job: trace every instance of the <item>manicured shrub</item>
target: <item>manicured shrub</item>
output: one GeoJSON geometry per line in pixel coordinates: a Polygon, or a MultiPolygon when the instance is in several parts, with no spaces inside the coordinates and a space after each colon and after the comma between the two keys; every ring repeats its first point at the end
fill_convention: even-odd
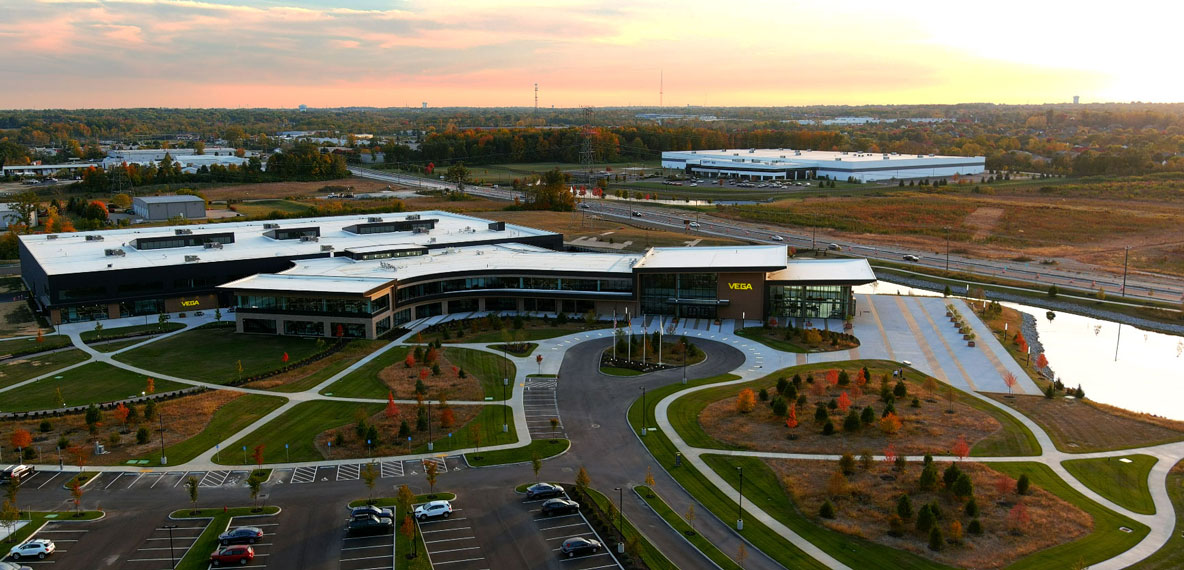
{"type": "Polygon", "coordinates": [[[150,431],[145,427],[140,427],[136,433],[136,440],[138,444],[144,444],[148,442],[150,437],[150,431]]]}
{"type": "Polygon", "coordinates": [[[844,453],[839,460],[839,467],[844,475],[850,475],[856,472],[856,462],[854,456],[849,453],[844,453]]]}
{"type": "Polygon", "coordinates": [[[820,508],[819,512],[819,516],[823,518],[829,519],[833,519],[835,516],[835,507],[829,500],[825,500],[820,508]]]}
{"type": "Polygon", "coordinates": [[[982,535],[984,531],[983,526],[981,522],[978,518],[974,518],[970,523],[967,528],[968,532],[973,535],[982,535]]]}
{"type": "Polygon", "coordinates": [[[823,426],[822,430],[822,434],[828,436],[835,434],[835,427],[831,421],[827,420],[823,426]]]}
{"type": "Polygon", "coordinates": [[[896,513],[900,518],[902,520],[906,521],[911,519],[913,515],[913,509],[910,497],[906,494],[902,494],[898,499],[896,506],[896,513]]]}
{"type": "Polygon", "coordinates": [[[1017,480],[1016,485],[1016,492],[1021,495],[1025,495],[1028,493],[1030,486],[1030,480],[1026,474],[1022,474],[1017,480]]]}
{"type": "Polygon", "coordinates": [[[944,539],[941,531],[937,526],[933,526],[929,532],[929,537],[928,546],[930,550],[939,551],[944,547],[944,539]]]}

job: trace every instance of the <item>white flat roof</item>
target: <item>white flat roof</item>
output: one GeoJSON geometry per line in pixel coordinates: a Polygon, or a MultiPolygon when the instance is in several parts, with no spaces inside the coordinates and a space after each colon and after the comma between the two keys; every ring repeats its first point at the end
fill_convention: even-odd
{"type": "Polygon", "coordinates": [[[638,269],[648,270],[659,269],[690,269],[701,268],[716,271],[726,271],[730,269],[767,270],[785,267],[787,260],[787,247],[782,245],[761,245],[755,246],[672,247],[657,247],[649,249],[637,265],[638,269]]]}
{"type": "Polygon", "coordinates": [[[220,286],[222,288],[237,290],[259,290],[322,293],[331,292],[361,294],[383,286],[392,281],[393,278],[323,275],[257,274],[252,276],[237,280],[220,286]]]}
{"type": "Polygon", "coordinates": [[[490,220],[441,211],[411,212],[238,222],[149,227],[56,234],[53,240],[44,234],[24,235],[18,237],[48,275],[66,274],[148,267],[162,267],[186,264],[320,254],[323,246],[330,245],[338,252],[358,246],[441,245],[496,239],[510,239],[554,234],[541,230],[506,223],[504,231],[488,230],[490,220]],[[233,232],[236,241],[219,249],[207,249],[201,246],[140,250],[129,245],[132,240],[144,238],[175,237],[175,229],[190,230],[194,235],[233,232]],[[366,224],[369,217],[380,217],[386,222],[404,220],[416,213],[422,219],[438,219],[435,229],[428,233],[415,233],[408,231],[357,235],[344,231],[344,227],[356,224],[366,224]],[[278,224],[279,228],[320,227],[320,241],[277,240],[266,237],[264,224],[278,224]],[[123,249],[123,256],[106,256],[106,249],[123,249]],[[88,235],[102,235],[102,241],[86,241],[88,235]],[[185,255],[197,255],[200,261],[185,262],[185,255]]]}
{"type": "Polygon", "coordinates": [[[710,149],[693,151],[667,151],[662,153],[663,162],[675,159],[694,163],[698,162],[720,166],[722,162],[742,167],[753,163],[791,166],[798,164],[813,166],[822,166],[834,163],[854,162],[864,166],[871,166],[867,163],[891,165],[895,167],[924,166],[953,162],[985,162],[985,157],[978,156],[972,157],[960,156],[859,152],[783,149],[710,149]]]}
{"type": "Polygon", "coordinates": [[[146,196],[133,198],[136,201],[140,201],[144,203],[166,203],[189,202],[200,202],[204,203],[204,199],[198,196],[192,195],[162,195],[160,196],[146,196]]]}
{"type": "Polygon", "coordinates": [[[768,273],[766,277],[766,281],[790,281],[807,282],[820,281],[850,284],[854,282],[863,283],[870,283],[877,279],[867,260],[862,258],[853,259],[795,260],[790,261],[784,269],[768,273]]]}

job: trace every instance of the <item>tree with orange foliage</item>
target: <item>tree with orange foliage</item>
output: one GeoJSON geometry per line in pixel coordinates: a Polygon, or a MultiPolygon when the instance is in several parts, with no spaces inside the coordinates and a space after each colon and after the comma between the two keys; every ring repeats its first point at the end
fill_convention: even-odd
{"type": "Polygon", "coordinates": [[[999,495],[1004,495],[1006,494],[1015,488],[1015,481],[1005,474],[1000,474],[995,481],[995,489],[999,495]]]}
{"type": "Polygon", "coordinates": [[[419,374],[420,381],[421,380],[426,380],[429,376],[431,371],[427,368],[421,368],[419,374]]]}
{"type": "Polygon", "coordinates": [[[786,421],[786,426],[791,429],[796,428],[799,424],[799,423],[796,417],[796,406],[789,406],[789,413],[788,417],[786,421]]]}
{"type": "Polygon", "coordinates": [[[1029,348],[1028,344],[1021,331],[1016,333],[1015,339],[1015,343],[1021,352],[1027,353],[1029,348]]]}
{"type": "Polygon", "coordinates": [[[867,378],[862,368],[858,370],[855,382],[855,386],[862,387],[867,384],[867,378]]]}
{"type": "Polygon", "coordinates": [[[827,384],[832,387],[837,385],[839,380],[839,371],[836,369],[830,369],[825,372],[825,376],[827,384]]]}
{"type": "Polygon", "coordinates": [[[154,378],[148,377],[146,384],[146,393],[151,394],[155,392],[154,378]]]}
{"type": "Polygon", "coordinates": [[[756,399],[755,394],[751,388],[745,388],[738,393],[736,401],[736,408],[739,413],[750,413],[755,407],[755,403],[756,399]]]}
{"type": "Polygon", "coordinates": [[[896,434],[902,426],[902,423],[898,416],[894,413],[889,413],[880,419],[880,428],[885,434],[892,435],[896,434]]]}
{"type": "Polygon", "coordinates": [[[885,458],[885,463],[894,463],[897,454],[895,448],[894,444],[889,444],[884,450],[883,454],[885,458]]]}
{"type": "Polygon", "coordinates": [[[40,343],[44,342],[44,340],[43,331],[39,328],[37,332],[36,338],[36,342],[40,343]]]}
{"type": "Polygon", "coordinates": [[[1011,531],[1023,534],[1029,527],[1031,520],[1027,508],[1023,502],[1019,500],[1008,513],[1008,526],[1011,531]]]}
{"type": "Polygon", "coordinates": [[[404,360],[405,369],[406,368],[410,369],[417,363],[414,356],[410,351],[404,360]]]}
{"type": "Polygon", "coordinates": [[[130,413],[130,409],[121,402],[120,402],[113,411],[114,416],[123,424],[127,425],[128,418],[130,413]]]}
{"type": "Polygon", "coordinates": [[[1010,394],[1012,393],[1012,389],[1017,385],[1018,381],[1016,377],[1010,372],[1006,372],[1002,378],[1004,382],[1008,388],[1010,394]]]}
{"type": "Polygon", "coordinates": [[[951,452],[961,460],[965,460],[970,451],[970,447],[967,442],[964,435],[959,435],[956,442],[951,448],[951,452]]]}
{"type": "Polygon", "coordinates": [[[265,445],[261,444],[254,447],[252,457],[256,463],[257,467],[261,467],[264,460],[264,451],[265,445]]]}
{"type": "Polygon", "coordinates": [[[440,422],[441,428],[450,428],[454,425],[455,421],[455,417],[453,412],[450,408],[446,408],[441,411],[440,418],[440,422]]]}
{"type": "Polygon", "coordinates": [[[838,407],[842,412],[846,413],[851,406],[852,402],[846,391],[841,393],[841,394],[837,402],[838,407]]]}
{"type": "Polygon", "coordinates": [[[424,362],[429,365],[435,364],[438,360],[439,356],[439,352],[434,348],[430,348],[425,355],[424,362]]]}
{"type": "Polygon", "coordinates": [[[1045,353],[1041,352],[1036,359],[1036,365],[1037,369],[1043,369],[1047,367],[1049,363],[1045,353]]]}
{"type": "Polygon", "coordinates": [[[12,433],[11,440],[12,446],[22,450],[30,446],[33,439],[31,433],[26,430],[18,428],[12,433]]]}
{"type": "Polygon", "coordinates": [[[388,401],[387,406],[384,412],[386,418],[391,419],[397,418],[399,414],[397,406],[393,397],[393,392],[388,390],[388,401]]]}

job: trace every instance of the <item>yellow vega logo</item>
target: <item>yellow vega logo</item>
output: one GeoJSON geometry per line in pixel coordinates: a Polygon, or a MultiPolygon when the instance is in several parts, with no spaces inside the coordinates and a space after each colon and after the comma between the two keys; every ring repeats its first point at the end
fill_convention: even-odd
{"type": "Polygon", "coordinates": [[[184,307],[196,307],[200,304],[199,300],[195,299],[193,300],[182,300],[180,304],[184,307]]]}
{"type": "Polygon", "coordinates": [[[729,283],[728,285],[729,289],[736,290],[753,290],[753,287],[751,283],[729,283]]]}

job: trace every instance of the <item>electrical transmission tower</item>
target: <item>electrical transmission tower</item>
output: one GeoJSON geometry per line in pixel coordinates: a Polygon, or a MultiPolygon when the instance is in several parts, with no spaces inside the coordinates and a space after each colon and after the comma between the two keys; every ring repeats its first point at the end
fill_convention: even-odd
{"type": "Polygon", "coordinates": [[[591,124],[592,116],[592,110],[590,106],[583,109],[584,121],[584,125],[581,132],[582,136],[582,141],[579,158],[582,169],[585,171],[587,183],[592,184],[592,167],[595,161],[595,151],[594,138],[596,133],[591,124]]]}
{"type": "Polygon", "coordinates": [[[534,85],[534,113],[537,117],[538,111],[538,85],[536,82],[534,85]]]}

